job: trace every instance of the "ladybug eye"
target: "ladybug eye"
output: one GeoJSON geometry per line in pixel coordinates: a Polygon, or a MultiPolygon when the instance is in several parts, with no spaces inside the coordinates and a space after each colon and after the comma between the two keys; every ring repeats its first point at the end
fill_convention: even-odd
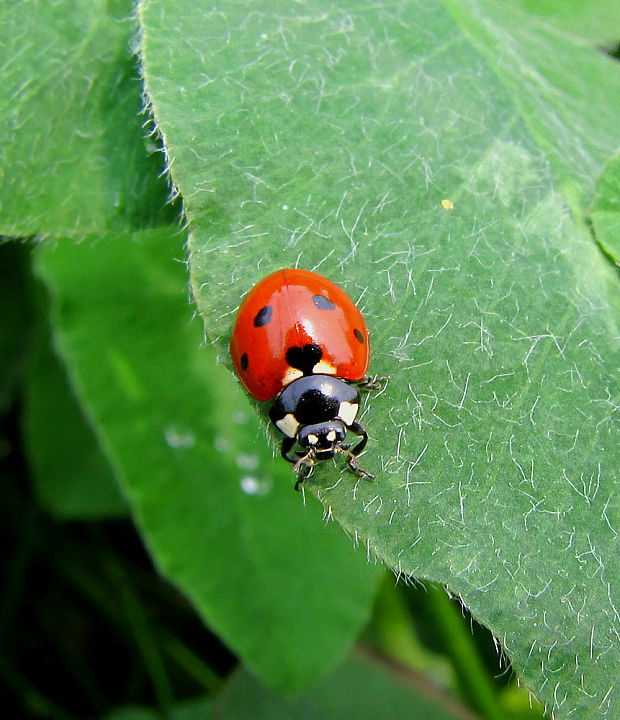
{"type": "Polygon", "coordinates": [[[273,312],[273,309],[271,305],[266,305],[260,309],[253,319],[253,325],[256,327],[261,327],[268,324],[271,320],[273,312]]]}
{"type": "Polygon", "coordinates": [[[312,299],[314,304],[318,309],[323,310],[332,310],[336,307],[334,303],[326,297],[322,295],[313,295],[312,299]]]}

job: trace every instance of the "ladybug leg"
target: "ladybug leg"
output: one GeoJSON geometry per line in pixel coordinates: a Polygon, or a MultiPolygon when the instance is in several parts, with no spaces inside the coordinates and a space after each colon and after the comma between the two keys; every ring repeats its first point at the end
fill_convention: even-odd
{"type": "Polygon", "coordinates": [[[299,476],[295,485],[295,490],[299,491],[301,485],[313,471],[314,461],[313,456],[315,451],[311,450],[306,453],[297,451],[298,458],[289,454],[296,442],[295,438],[284,437],[281,446],[281,454],[284,459],[294,465],[293,470],[299,476]]]}
{"type": "Polygon", "coordinates": [[[360,454],[366,446],[368,439],[368,435],[365,429],[359,422],[354,422],[347,428],[352,432],[362,437],[361,441],[355,446],[351,452],[351,455],[356,456],[360,454]]]}
{"type": "Polygon", "coordinates": [[[360,477],[363,477],[369,480],[373,480],[375,477],[375,475],[365,470],[359,466],[359,459],[351,452],[347,452],[348,458],[348,466],[352,469],[354,473],[360,477]]]}
{"type": "Polygon", "coordinates": [[[360,467],[358,456],[365,447],[368,440],[368,435],[364,427],[359,422],[354,422],[347,428],[352,432],[361,436],[360,442],[350,451],[348,445],[341,445],[337,448],[347,456],[347,461],[350,468],[360,477],[364,477],[370,480],[374,479],[375,475],[360,467]]]}
{"type": "Polygon", "coordinates": [[[297,464],[297,459],[289,454],[294,445],[295,445],[296,439],[285,436],[282,441],[281,448],[281,455],[284,459],[293,464],[297,464]]]}
{"type": "Polygon", "coordinates": [[[299,475],[295,486],[295,490],[299,491],[301,485],[311,474],[314,468],[314,458],[313,460],[314,450],[311,449],[310,451],[298,459],[295,464],[293,470],[299,475]]]}
{"type": "Polygon", "coordinates": [[[347,461],[349,468],[358,476],[372,481],[376,476],[360,467],[359,460],[355,453],[355,447],[353,451],[349,450],[342,446],[336,446],[338,451],[347,456],[347,461]]]}
{"type": "Polygon", "coordinates": [[[389,376],[368,376],[366,375],[359,380],[352,384],[356,385],[360,388],[370,390],[381,389],[384,385],[389,379],[389,376]]]}

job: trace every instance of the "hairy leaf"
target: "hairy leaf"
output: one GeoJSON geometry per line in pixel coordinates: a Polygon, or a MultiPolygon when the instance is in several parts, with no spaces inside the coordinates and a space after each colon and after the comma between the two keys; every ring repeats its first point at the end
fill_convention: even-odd
{"type": "Polygon", "coordinates": [[[161,161],[155,142],[145,139],[144,117],[140,117],[141,99],[135,60],[131,55],[131,38],[136,26],[131,19],[132,0],[92,1],[76,0],[30,0],[22,2],[4,2],[0,8],[0,65],[3,79],[0,91],[0,118],[4,129],[0,149],[0,233],[17,236],[58,234],[79,237],[85,232],[104,229],[132,229],[147,226],[169,214],[169,209],[161,210],[167,191],[164,182],[157,176],[161,161]]]}
{"type": "Polygon", "coordinates": [[[365,311],[374,341],[372,371],[392,377],[387,391],[367,402],[363,418],[373,436],[363,463],[378,476],[374,483],[358,480],[328,464],[315,474],[312,485],[326,507],[348,531],[367,539],[375,553],[398,572],[444,581],[499,638],[519,673],[557,717],[616,718],[620,710],[619,662],[620,606],[618,499],[618,277],[593,242],[581,217],[602,166],[616,146],[620,121],[620,71],[612,61],[504,5],[475,0],[411,1],[395,5],[334,3],[234,2],[209,7],[186,0],[147,0],[140,5],[146,86],[190,223],[190,266],[194,292],[208,334],[223,354],[239,297],[269,271],[286,265],[318,270],[343,286],[365,311]]]}

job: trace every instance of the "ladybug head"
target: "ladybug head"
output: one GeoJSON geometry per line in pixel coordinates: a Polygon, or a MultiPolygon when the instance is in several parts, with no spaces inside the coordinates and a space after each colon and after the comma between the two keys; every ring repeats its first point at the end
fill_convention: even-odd
{"type": "Polygon", "coordinates": [[[300,446],[306,449],[314,450],[319,459],[325,459],[333,456],[344,439],[346,435],[346,427],[342,421],[336,419],[328,421],[304,426],[300,428],[297,437],[300,446]]]}

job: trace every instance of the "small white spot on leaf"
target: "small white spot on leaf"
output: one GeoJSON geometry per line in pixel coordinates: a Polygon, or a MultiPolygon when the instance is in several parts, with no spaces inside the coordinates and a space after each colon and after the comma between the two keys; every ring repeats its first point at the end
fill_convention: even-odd
{"type": "Polygon", "coordinates": [[[249,495],[260,496],[266,495],[271,490],[271,478],[261,478],[251,475],[245,475],[240,480],[240,485],[243,492],[249,495]]]}
{"type": "Polygon", "coordinates": [[[195,444],[195,438],[194,434],[188,431],[184,431],[175,426],[168,426],[163,433],[167,444],[173,448],[192,448],[195,444]]]}
{"type": "Polygon", "coordinates": [[[225,436],[219,435],[214,438],[214,446],[217,451],[223,453],[229,452],[231,449],[231,445],[230,440],[225,436]]]}
{"type": "Polygon", "coordinates": [[[254,454],[240,454],[236,456],[236,461],[237,467],[243,470],[254,470],[258,467],[259,463],[259,457],[254,454]]]}

